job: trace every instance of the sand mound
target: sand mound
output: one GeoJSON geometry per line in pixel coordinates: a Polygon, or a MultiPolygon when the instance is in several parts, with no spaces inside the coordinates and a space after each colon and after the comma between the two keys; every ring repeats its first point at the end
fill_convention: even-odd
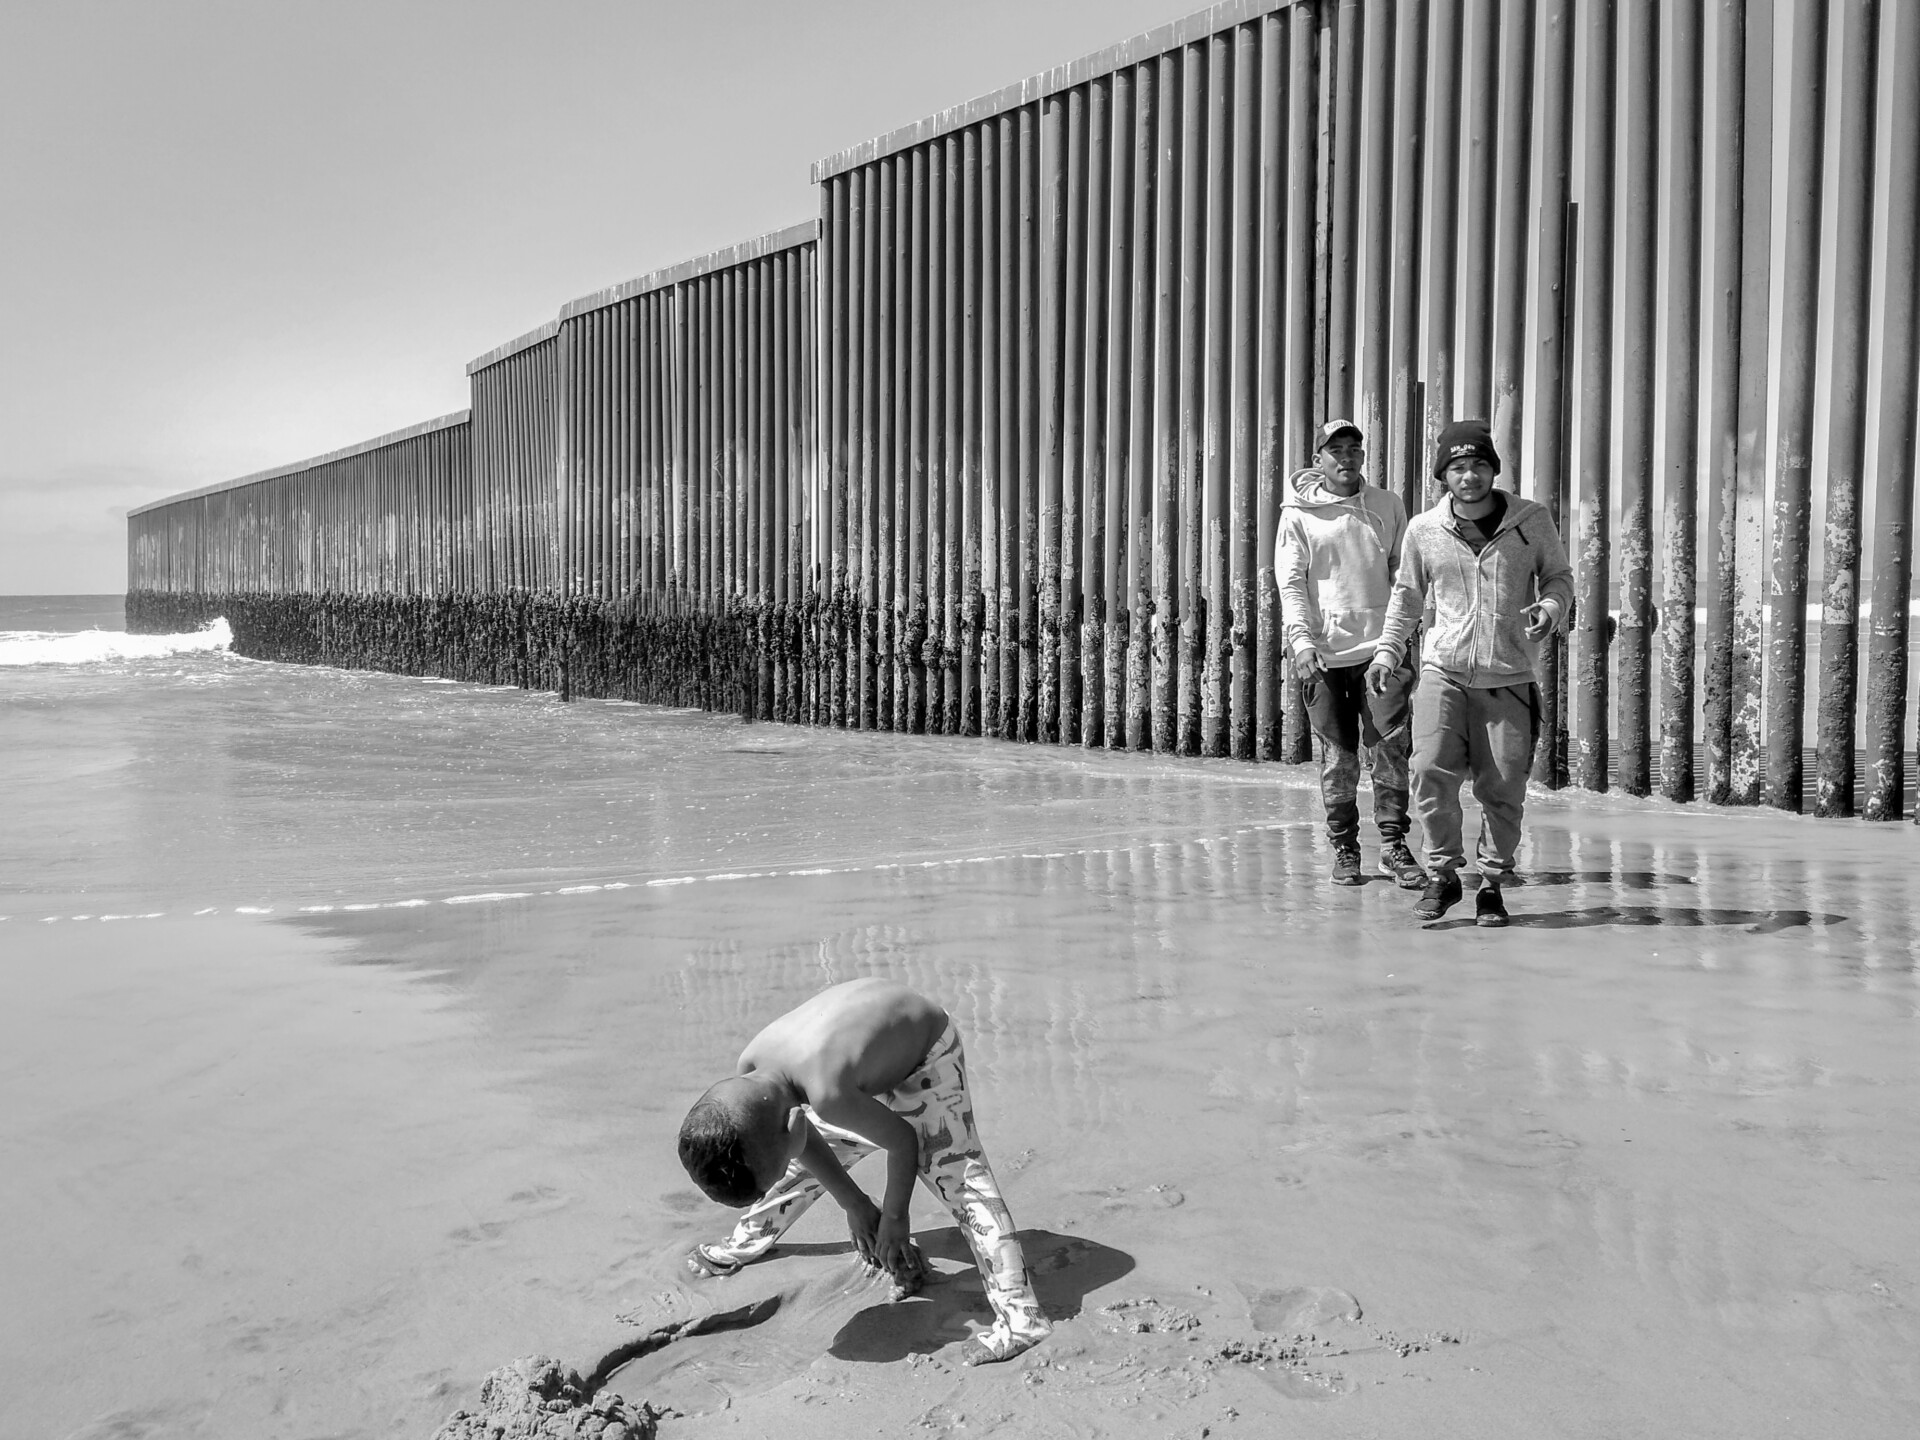
{"type": "Polygon", "coordinates": [[[605,1390],[593,1393],[586,1379],[551,1358],[527,1357],[491,1372],[482,1384],[480,1412],[458,1411],[435,1433],[434,1440],[591,1440],[655,1440],[659,1415],[643,1403],[638,1409],[618,1395],[605,1390]]]}

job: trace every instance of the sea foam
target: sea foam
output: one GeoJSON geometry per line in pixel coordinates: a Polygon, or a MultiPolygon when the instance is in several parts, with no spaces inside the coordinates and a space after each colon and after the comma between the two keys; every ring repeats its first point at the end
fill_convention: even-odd
{"type": "Polygon", "coordinates": [[[229,649],[233,636],[227,621],[222,616],[197,632],[150,635],[96,629],[82,632],[0,631],[0,667],[35,665],[82,665],[134,659],[161,658],[177,654],[229,649]]]}

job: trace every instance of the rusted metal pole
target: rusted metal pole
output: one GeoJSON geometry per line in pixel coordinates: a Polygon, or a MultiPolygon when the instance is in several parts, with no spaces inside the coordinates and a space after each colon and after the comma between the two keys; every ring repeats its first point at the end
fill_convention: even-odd
{"type": "Polygon", "coordinates": [[[858,457],[852,488],[858,498],[850,516],[850,530],[857,533],[857,633],[850,636],[856,654],[850,658],[850,675],[854,677],[856,699],[849,700],[849,719],[868,731],[878,727],[878,668],[882,661],[878,630],[878,521],[876,502],[880,461],[876,412],[880,378],[878,352],[879,308],[878,279],[881,209],[878,167],[870,165],[855,171],[859,206],[858,249],[854,254],[858,329],[850,394],[849,441],[858,457]]]}
{"type": "Polygon", "coordinates": [[[1004,519],[1001,484],[1003,413],[1001,367],[1004,251],[1001,244],[1003,210],[1000,205],[1002,167],[995,120],[977,127],[980,170],[979,258],[980,374],[980,552],[981,627],[980,646],[980,734],[997,739],[1004,734],[1002,683],[1004,624],[1002,605],[1002,567],[1004,519]]]}
{"type": "Polygon", "coordinates": [[[1183,48],[1180,247],[1181,278],[1179,324],[1180,388],[1178,452],[1178,643],[1175,656],[1175,750],[1182,755],[1195,755],[1200,749],[1200,657],[1204,645],[1206,620],[1201,563],[1201,530],[1204,502],[1202,450],[1205,440],[1205,388],[1207,357],[1205,346],[1207,160],[1207,42],[1199,41],[1183,48]]]}
{"type": "Polygon", "coordinates": [[[1162,203],[1158,191],[1161,115],[1158,99],[1162,64],[1156,59],[1137,66],[1132,151],[1133,204],[1130,214],[1132,277],[1129,292],[1130,331],[1128,344],[1127,461],[1128,488],[1127,571],[1128,614],[1124,738],[1126,749],[1143,750],[1153,745],[1155,623],[1156,500],[1159,470],[1155,433],[1156,324],[1161,268],[1156,249],[1156,227],[1162,203]]]}
{"type": "MultiPolygon", "coordinates": [[[[1286,237],[1288,206],[1288,165],[1286,113],[1287,36],[1283,18],[1269,15],[1263,21],[1259,109],[1259,296],[1256,345],[1260,375],[1257,402],[1257,537],[1254,755],[1259,760],[1279,759],[1290,736],[1283,735],[1280,719],[1288,688],[1279,640],[1282,610],[1276,579],[1275,542],[1282,491],[1288,473],[1281,388],[1285,377],[1286,237]]],[[[1369,263],[1387,252],[1371,242],[1386,235],[1371,201],[1377,197],[1370,176],[1368,217],[1369,263]]],[[[1368,326],[1363,326],[1365,375],[1372,376],[1385,351],[1368,326]]],[[[1376,53],[1390,52],[1385,30],[1375,30],[1372,44],[1376,53]]],[[[1369,136],[1369,154],[1387,143],[1383,136],[1369,136]]],[[[1369,294],[1362,301],[1369,316],[1378,308],[1369,294]]]]}
{"type": "Polygon", "coordinates": [[[809,653],[816,635],[820,588],[819,554],[821,455],[820,400],[821,278],[826,261],[824,240],[811,247],[790,272],[790,322],[795,336],[790,357],[790,387],[787,400],[791,441],[793,528],[791,586],[799,640],[800,692],[796,697],[796,718],[811,719],[815,713],[812,699],[813,671],[809,653]]]}
{"type": "Polygon", "coordinates": [[[1500,483],[1517,492],[1521,477],[1529,220],[1530,215],[1533,123],[1534,4],[1516,3],[1500,7],[1494,23],[1500,43],[1498,179],[1493,190],[1497,236],[1488,258],[1493,315],[1491,425],[1496,448],[1506,461],[1500,483]]]}
{"type": "Polygon", "coordinates": [[[1393,133],[1397,135],[1392,230],[1389,421],[1383,445],[1389,461],[1380,482],[1399,493],[1410,515],[1422,507],[1426,491],[1423,414],[1415,401],[1421,318],[1420,255],[1423,226],[1422,189],[1426,66],[1427,0],[1403,0],[1396,14],[1396,96],[1393,133]]]}
{"type": "Polygon", "coordinates": [[[571,491],[577,466],[572,455],[573,435],[579,422],[572,412],[573,400],[577,387],[571,383],[576,366],[577,325],[561,324],[556,339],[558,371],[555,445],[554,449],[556,510],[554,523],[556,588],[564,595],[575,592],[572,532],[577,510],[571,491]]]}
{"type": "Polygon", "coordinates": [[[1827,0],[1796,0],[1790,11],[1792,25],[1781,313],[1780,376],[1772,512],[1766,702],[1766,796],[1769,806],[1796,812],[1803,808],[1803,756],[1807,607],[1821,226],[1822,149],[1824,136],[1827,0]]]}
{"type": "Polygon", "coordinates": [[[1889,90],[1886,142],[1889,152],[1885,222],[1880,404],[1875,472],[1871,615],[1865,701],[1867,792],[1862,814],[1869,820],[1899,820],[1906,806],[1905,730],[1911,592],[1917,396],[1915,376],[1920,375],[1920,309],[1915,280],[1920,273],[1920,28],[1904,13],[1893,28],[1892,51],[1883,69],[1889,90]]]}
{"type": "Polygon", "coordinates": [[[828,482],[828,569],[826,590],[826,666],[828,723],[839,729],[847,726],[847,627],[849,603],[848,490],[854,440],[849,429],[851,282],[857,248],[853,227],[852,174],[834,178],[832,195],[834,236],[831,246],[822,248],[830,258],[827,304],[830,332],[828,383],[829,469],[828,482]]]}
{"type": "Polygon", "coordinates": [[[877,185],[876,254],[872,273],[873,329],[870,352],[873,380],[870,426],[873,433],[873,464],[871,584],[866,606],[872,629],[870,644],[874,669],[872,728],[894,729],[894,585],[894,513],[897,479],[896,431],[898,347],[896,343],[897,307],[898,213],[895,157],[884,157],[873,167],[877,185]]]}
{"type": "Polygon", "coordinates": [[[1040,218],[1038,369],[1039,407],[1039,581],[1036,603],[1039,631],[1039,661],[1036,738],[1045,744],[1065,740],[1062,709],[1062,536],[1064,468],[1068,462],[1065,430],[1067,393],[1064,327],[1072,320],[1067,307],[1068,98],[1057,94],[1041,101],[1039,206],[1040,218]]]}
{"type": "Polygon", "coordinates": [[[1164,753],[1175,749],[1179,620],[1178,588],[1181,451],[1182,266],[1187,262],[1181,243],[1182,179],[1181,154],[1184,99],[1183,57],[1174,53],[1161,57],[1158,80],[1159,125],[1156,152],[1154,383],[1152,619],[1150,695],[1152,749],[1164,753]]]}
{"type": "Polygon", "coordinates": [[[1023,640],[1021,597],[1021,467],[1020,264],[1021,181],[1014,116],[1000,116],[997,135],[1000,181],[998,194],[999,406],[1001,739],[1025,739],[1020,700],[1020,657],[1023,640]]]}
{"type": "Polygon", "coordinates": [[[1081,542],[1088,483],[1085,449],[1087,275],[1090,267],[1087,251],[1087,136],[1086,89],[1078,86],[1065,96],[1065,183],[1058,192],[1064,214],[1056,207],[1052,235],[1064,235],[1064,248],[1048,270],[1062,288],[1057,308],[1060,363],[1058,367],[1059,511],[1056,610],[1058,636],[1056,738],[1061,745],[1081,742],[1080,625],[1083,614],[1081,542]]]}
{"type": "Polygon", "coordinates": [[[1202,539],[1199,574],[1205,603],[1200,664],[1200,753],[1212,757],[1225,756],[1228,747],[1227,702],[1230,603],[1229,580],[1232,440],[1231,401],[1232,324],[1233,124],[1235,101],[1232,36],[1217,33],[1208,40],[1206,162],[1206,241],[1202,452],[1199,503],[1202,539]]]}
{"type": "Polygon", "coordinates": [[[1241,25],[1234,32],[1232,164],[1231,326],[1229,432],[1230,556],[1226,636],[1230,650],[1227,752],[1239,759],[1253,759],[1255,651],[1258,633],[1255,593],[1260,477],[1256,464],[1259,354],[1255,347],[1258,320],[1259,116],[1261,93],[1261,33],[1254,25],[1241,25]]]}
{"type": "Polygon", "coordinates": [[[1397,0],[1373,0],[1359,12],[1364,30],[1363,108],[1365,112],[1362,271],[1359,299],[1359,381],[1356,402],[1370,453],[1371,480],[1390,486],[1391,319],[1394,164],[1397,151],[1393,119],[1397,20],[1397,0]]]}
{"type": "Polygon", "coordinates": [[[1581,398],[1578,466],[1579,496],[1575,537],[1577,604],[1572,634],[1570,692],[1575,698],[1569,762],[1572,784],[1589,790],[1605,790],[1609,783],[1608,747],[1610,523],[1613,391],[1612,378],[1614,310],[1613,278],[1616,45],[1614,0],[1587,0],[1585,133],[1579,302],[1581,315],[1581,398]]]}
{"type": "Polygon", "coordinates": [[[984,620],[983,480],[982,447],[984,358],[981,260],[983,187],[978,128],[969,128],[961,135],[961,276],[962,338],[960,483],[962,488],[961,518],[960,633],[960,733],[972,737],[983,734],[981,668],[984,620]]]}
{"type": "Polygon", "coordinates": [[[924,643],[927,632],[927,556],[928,432],[927,416],[928,292],[928,155],[925,147],[915,147],[911,160],[911,237],[907,252],[911,266],[908,358],[908,506],[906,532],[906,593],[907,715],[903,729],[916,734],[926,732],[927,679],[924,661],[924,643]]]}
{"type": "Polygon", "coordinates": [[[963,703],[961,694],[960,563],[962,533],[961,372],[970,354],[962,349],[961,200],[961,147],[959,135],[948,135],[944,145],[945,203],[943,231],[944,358],[942,523],[940,613],[942,692],[941,731],[951,736],[961,733],[963,703]]]}
{"type": "Polygon", "coordinates": [[[1742,308],[1740,278],[1743,268],[1743,130],[1745,118],[1745,7],[1734,0],[1722,0],[1715,19],[1714,46],[1716,110],[1711,212],[1703,230],[1712,240],[1708,446],[1711,471],[1706,532],[1712,565],[1707,591],[1703,710],[1705,799],[1726,804],[1731,792],[1736,519],[1738,504],[1738,418],[1742,308]]]}
{"type": "Polygon", "coordinates": [[[1838,99],[1838,181],[1836,190],[1833,342],[1830,363],[1831,383],[1824,486],[1826,493],[1815,814],[1822,816],[1850,816],[1855,810],[1856,721],[1862,476],[1866,422],[1865,405],[1870,318],[1868,292],[1871,260],[1875,146],[1873,107],[1877,93],[1878,0],[1841,0],[1841,73],[1847,80],[1838,99]]]}
{"type": "Polygon", "coordinates": [[[1461,105],[1472,97],[1471,82],[1461,85],[1461,0],[1443,0],[1431,15],[1429,65],[1433,79],[1428,89],[1426,116],[1428,184],[1425,221],[1429,262],[1425,280],[1427,351],[1424,379],[1426,401],[1423,455],[1440,431],[1456,415],[1455,334],[1458,280],[1459,182],[1461,105]]]}
{"type": "Polygon", "coordinates": [[[1132,224],[1135,134],[1135,69],[1120,69],[1111,80],[1109,142],[1107,148],[1107,217],[1104,223],[1108,259],[1103,273],[1106,322],[1101,347],[1101,469],[1104,477],[1105,513],[1102,535],[1101,704],[1098,728],[1089,719],[1087,743],[1118,749],[1126,744],[1126,655],[1131,591],[1127,566],[1130,534],[1129,501],[1130,364],[1132,335],[1131,285],[1135,260],[1132,224]]]}
{"type": "Polygon", "coordinates": [[[897,156],[894,177],[895,207],[894,327],[893,484],[893,586],[889,603],[892,647],[888,659],[893,675],[893,730],[904,732],[911,730],[911,665],[908,634],[911,593],[912,467],[912,399],[920,363],[914,348],[912,294],[920,258],[913,248],[913,202],[911,154],[897,156]]]}
{"type": "Polygon", "coordinates": [[[772,598],[778,626],[775,645],[774,718],[791,723],[797,716],[791,636],[794,620],[793,473],[787,404],[789,389],[789,347],[796,343],[788,321],[789,304],[788,273],[791,255],[776,256],[769,275],[771,313],[770,424],[773,550],[772,598]]]}
{"type": "Polygon", "coordinates": [[[1107,351],[1108,289],[1113,247],[1109,221],[1111,100],[1114,77],[1092,80],[1087,91],[1084,209],[1084,312],[1080,348],[1084,368],[1079,491],[1083,497],[1083,520],[1079,553],[1080,663],[1076,677],[1080,690],[1079,741],[1090,748],[1104,744],[1107,707],[1107,626],[1113,602],[1112,567],[1108,535],[1116,520],[1114,476],[1109,472],[1106,425],[1109,361],[1107,351]]]}
{"type": "Polygon", "coordinates": [[[688,297],[691,302],[690,343],[695,368],[689,393],[692,462],[690,507],[693,535],[691,599],[694,613],[704,613],[710,599],[712,580],[712,441],[711,420],[714,390],[711,345],[711,288],[702,280],[689,285],[688,297]]]}
{"type": "Polygon", "coordinates": [[[1731,727],[1725,802],[1757,805],[1762,797],[1762,551],[1766,493],[1765,448],[1769,400],[1769,346],[1765,341],[1771,322],[1771,228],[1773,147],[1773,0],[1749,0],[1745,8],[1744,115],[1741,124],[1742,234],[1739,284],[1742,342],[1739,354],[1738,429],[1732,515],[1732,634],[1729,697],[1731,727]]]}
{"type": "Polygon", "coordinates": [[[1017,111],[1017,186],[1016,281],[1018,289],[1016,361],[1017,369],[1017,475],[1019,506],[1019,555],[1018,578],[1019,651],[1018,721],[1015,738],[1030,742],[1037,740],[1041,674],[1038,627],[1038,599],[1041,535],[1039,507],[1041,426],[1039,361],[1040,355],[1040,174],[1038,148],[1039,116],[1031,103],[1017,111]]]}
{"type": "Polygon", "coordinates": [[[947,468],[944,441],[946,429],[946,255],[944,241],[947,229],[945,141],[937,138],[925,147],[927,174],[927,216],[926,247],[923,258],[927,279],[925,347],[916,353],[916,362],[924,369],[925,437],[925,553],[923,581],[926,595],[924,639],[921,648],[925,685],[924,729],[929,734],[944,734],[945,703],[943,558],[945,535],[944,504],[947,468]]]}
{"type": "Polygon", "coordinates": [[[1657,56],[1659,15],[1657,0],[1626,0],[1623,22],[1626,78],[1624,129],[1626,202],[1622,219],[1622,365],[1620,487],[1620,606],[1617,635],[1618,733],[1617,782],[1628,793],[1639,797],[1651,791],[1652,578],[1656,340],[1656,233],[1658,81],[1657,56]]]}
{"type": "MultiPolygon", "coordinates": [[[[1460,322],[1461,336],[1456,407],[1463,414],[1491,416],[1495,269],[1501,218],[1496,168],[1502,76],[1499,45],[1500,7],[1497,0],[1467,0],[1465,16],[1465,156],[1462,175],[1465,219],[1461,269],[1460,322]]],[[[1514,449],[1512,463],[1518,469],[1519,451],[1514,449]]]]}
{"type": "MultiPolygon", "coordinates": [[[[1327,409],[1341,415],[1353,414],[1357,379],[1355,359],[1356,305],[1355,285],[1359,271],[1358,212],[1361,172],[1361,65],[1364,42],[1363,8],[1359,0],[1340,0],[1333,16],[1334,50],[1333,63],[1328,251],[1330,255],[1328,338],[1326,373],[1327,409]]],[[[1273,64],[1273,50],[1262,43],[1263,64],[1273,64]]]]}
{"type": "MultiPolygon", "coordinates": [[[[1574,43],[1572,0],[1546,0],[1539,12],[1542,33],[1539,142],[1541,188],[1536,246],[1538,258],[1534,431],[1533,497],[1546,506],[1556,527],[1565,535],[1568,313],[1571,289],[1569,218],[1574,43]]],[[[1538,689],[1541,703],[1540,738],[1534,753],[1533,779],[1552,788],[1562,783],[1559,758],[1564,729],[1562,645],[1542,646],[1538,689]]]]}
{"type": "MultiPolygon", "coordinates": [[[[1317,420],[1315,396],[1318,366],[1311,315],[1317,309],[1315,283],[1315,228],[1317,208],[1318,143],[1313,90],[1317,36],[1309,9],[1297,7],[1288,13],[1290,34],[1286,51],[1288,103],[1286,138],[1288,157],[1287,247],[1288,302],[1283,425],[1286,469],[1302,463],[1313,447],[1310,438],[1317,420]]],[[[1311,733],[1302,697],[1301,678],[1282,649],[1284,670],[1281,760],[1298,764],[1311,758],[1311,733]]]]}
{"type": "Polygon", "coordinates": [[[1699,470],[1701,236],[1706,217],[1701,204],[1703,107],[1701,17],[1698,8],[1683,6],[1673,10],[1668,45],[1672,103],[1667,122],[1669,166],[1669,243],[1665,267],[1669,283],[1666,319],[1667,394],[1664,412],[1665,460],[1661,633],[1660,790],[1669,800],[1691,801],[1694,791],[1695,624],[1699,470]]]}

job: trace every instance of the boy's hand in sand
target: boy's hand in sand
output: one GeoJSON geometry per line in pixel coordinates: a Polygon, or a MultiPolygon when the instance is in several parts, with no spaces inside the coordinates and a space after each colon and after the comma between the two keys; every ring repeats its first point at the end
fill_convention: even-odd
{"type": "Polygon", "coordinates": [[[906,1215],[895,1216],[881,1212],[872,1253],[875,1263],[896,1277],[919,1275],[923,1267],[923,1261],[917,1246],[911,1237],[910,1224],[906,1215]]]}
{"type": "Polygon", "coordinates": [[[904,1217],[889,1217],[862,1194],[860,1202],[846,1208],[849,1230],[855,1250],[865,1264],[886,1271],[897,1285],[909,1291],[917,1290],[924,1276],[924,1259],[911,1238],[909,1221],[904,1217]]]}

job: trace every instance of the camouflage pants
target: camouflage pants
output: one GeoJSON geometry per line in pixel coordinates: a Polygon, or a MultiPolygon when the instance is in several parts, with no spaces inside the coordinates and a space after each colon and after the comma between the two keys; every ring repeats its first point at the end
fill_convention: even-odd
{"type": "MultiPolygon", "coordinates": [[[[974,1338],[997,1360],[1017,1354],[1050,1334],[1051,1326],[1034,1294],[1012,1218],[981,1147],[966,1086],[964,1056],[959,1035],[951,1020],[920,1066],[895,1090],[878,1098],[913,1127],[919,1138],[920,1180],[950,1211],[970,1245],[996,1318],[992,1329],[974,1338]]],[[[744,1213],[727,1240],[698,1247],[703,1257],[729,1267],[763,1256],[824,1192],[819,1182],[795,1161],[767,1194],[744,1213]]],[[[846,1169],[878,1148],[862,1137],[824,1122],[808,1108],[807,1117],[846,1169]]]]}
{"type": "Polygon", "coordinates": [[[1394,671],[1383,696],[1368,694],[1364,683],[1365,665],[1327,670],[1302,680],[1302,696],[1311,725],[1321,745],[1321,786],[1329,837],[1335,844],[1357,844],[1359,835],[1358,785],[1361,765],[1360,746],[1364,743],[1370,751],[1375,820],[1383,841],[1404,841],[1409,829],[1409,755],[1411,747],[1410,712],[1414,673],[1409,665],[1394,671]]]}

